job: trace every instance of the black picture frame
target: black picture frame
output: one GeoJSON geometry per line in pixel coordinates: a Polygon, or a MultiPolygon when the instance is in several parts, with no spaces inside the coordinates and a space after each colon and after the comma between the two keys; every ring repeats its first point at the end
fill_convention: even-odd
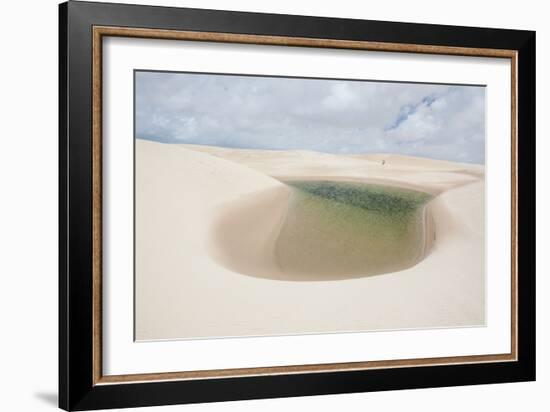
{"type": "Polygon", "coordinates": [[[70,1],[59,6],[59,379],[59,407],[66,410],[84,410],[329,394],[526,381],[535,380],[535,32],[527,31],[297,16],[70,1]],[[94,253],[93,246],[92,111],[92,39],[94,26],[105,26],[311,38],[505,50],[517,52],[517,230],[518,251],[517,258],[517,361],[457,364],[311,373],[300,373],[239,377],[108,384],[102,385],[94,382],[93,320],[94,312],[92,264],[94,253]]]}

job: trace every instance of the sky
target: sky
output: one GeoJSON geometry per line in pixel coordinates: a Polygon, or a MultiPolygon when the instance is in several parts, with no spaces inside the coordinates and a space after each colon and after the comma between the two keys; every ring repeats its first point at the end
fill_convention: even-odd
{"type": "Polygon", "coordinates": [[[235,148],[282,150],[308,150],[339,154],[390,153],[483,164],[485,156],[485,88],[481,86],[463,86],[343,80],[309,79],[274,77],[137,71],[135,75],[136,137],[166,143],[180,143],[210,145],[235,148]]]}

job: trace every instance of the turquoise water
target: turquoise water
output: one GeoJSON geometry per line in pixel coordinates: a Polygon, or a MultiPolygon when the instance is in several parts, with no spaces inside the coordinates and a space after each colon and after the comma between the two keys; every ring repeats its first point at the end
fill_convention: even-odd
{"type": "Polygon", "coordinates": [[[433,196],[422,192],[394,187],[350,182],[321,181],[285,181],[293,190],[287,212],[275,245],[275,256],[279,266],[289,279],[302,280],[324,280],[368,276],[401,270],[412,266],[422,259],[429,247],[429,237],[433,236],[424,207],[433,196]]]}

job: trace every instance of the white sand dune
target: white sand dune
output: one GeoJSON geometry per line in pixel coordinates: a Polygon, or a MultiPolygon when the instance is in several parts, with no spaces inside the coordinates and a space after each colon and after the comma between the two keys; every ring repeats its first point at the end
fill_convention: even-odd
{"type": "Polygon", "coordinates": [[[345,156],[298,151],[286,152],[228,149],[207,146],[173,145],[136,140],[136,338],[140,340],[255,335],[266,335],[479,325],[484,324],[484,169],[480,166],[392,155],[345,156]],[[436,196],[428,205],[433,224],[434,241],[426,257],[408,269],[374,276],[303,282],[279,279],[276,275],[282,271],[273,255],[274,245],[287,211],[291,189],[277,179],[325,179],[379,183],[424,191],[436,196]]]}
{"type": "Polygon", "coordinates": [[[383,154],[355,155],[336,155],[307,151],[286,151],[231,149],[212,146],[186,145],[177,145],[190,149],[235,162],[249,167],[267,175],[283,179],[325,178],[335,180],[354,180],[376,182],[415,189],[437,194],[449,189],[484,179],[484,166],[399,155],[383,154]]]}

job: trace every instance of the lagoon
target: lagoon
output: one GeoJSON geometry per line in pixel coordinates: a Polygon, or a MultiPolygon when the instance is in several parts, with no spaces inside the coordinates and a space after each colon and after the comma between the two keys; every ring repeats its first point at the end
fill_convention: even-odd
{"type": "Polygon", "coordinates": [[[285,181],[292,190],[287,211],[275,245],[275,258],[283,273],[288,274],[288,279],[299,280],[325,280],[369,276],[398,271],[415,265],[428,253],[435,232],[426,206],[433,197],[427,193],[402,188],[362,183],[321,180],[285,181]]]}

